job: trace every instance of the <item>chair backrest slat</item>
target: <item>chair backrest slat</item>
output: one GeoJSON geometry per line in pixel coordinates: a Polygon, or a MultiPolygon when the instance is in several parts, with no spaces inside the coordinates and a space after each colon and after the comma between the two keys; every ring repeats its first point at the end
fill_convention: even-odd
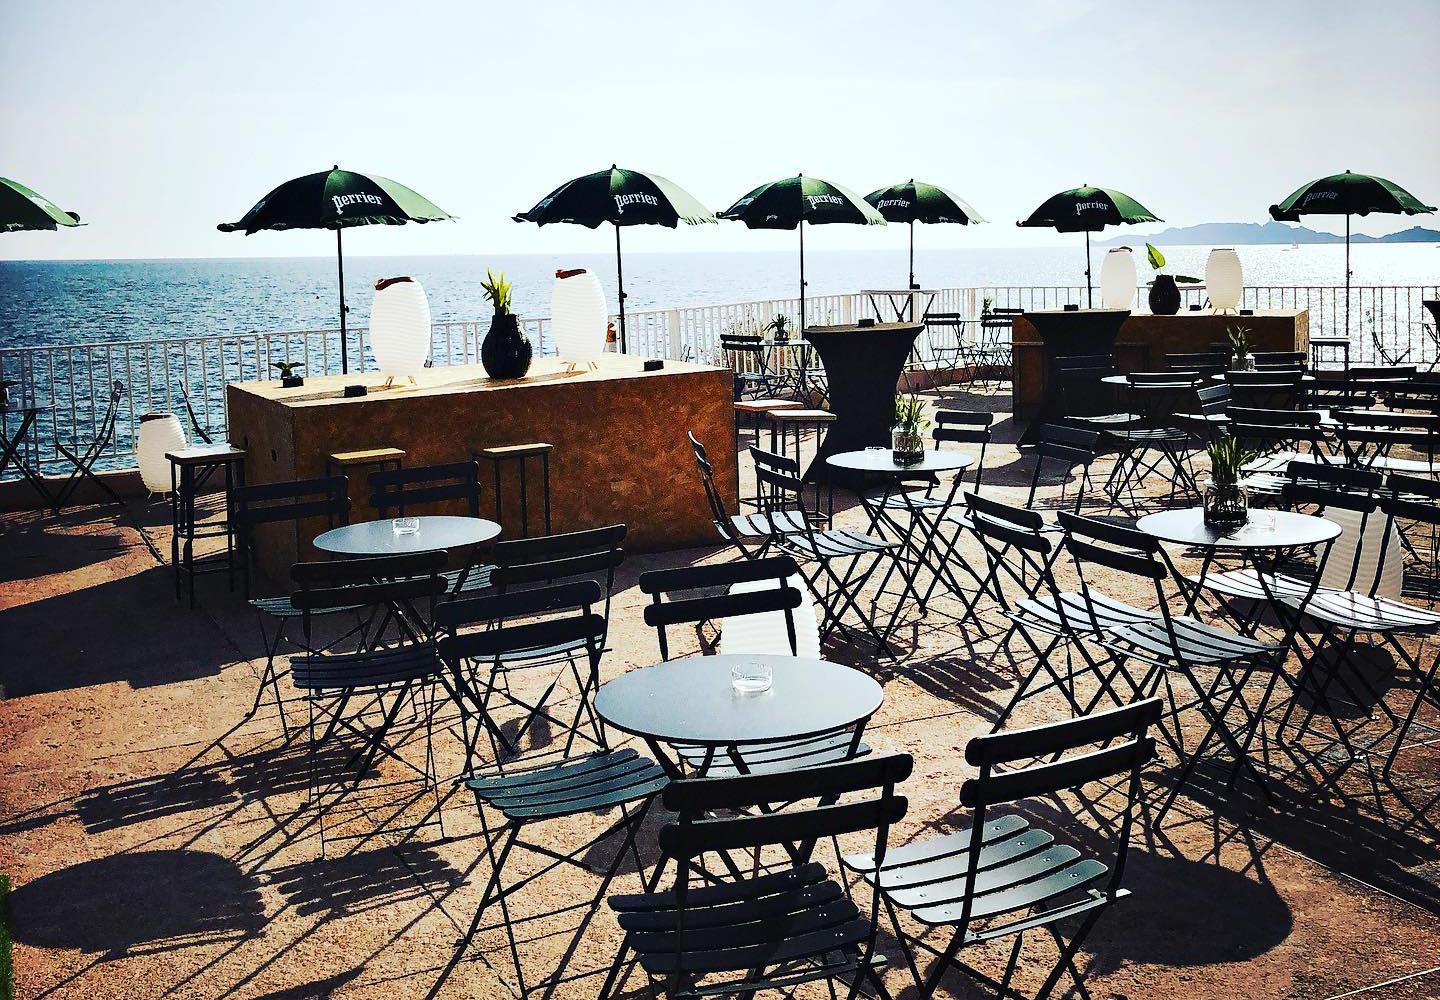
{"type": "Polygon", "coordinates": [[[404,512],[409,506],[464,500],[471,516],[478,517],[480,494],[478,462],[469,461],[427,466],[378,470],[369,474],[370,504],[384,516],[389,516],[392,511],[404,512]]]}
{"type": "Polygon", "coordinates": [[[967,780],[961,787],[960,802],[967,807],[989,806],[1052,793],[1133,771],[1151,759],[1154,755],[1155,743],[1154,738],[1144,737],[1090,753],[1000,774],[990,774],[986,778],[967,780]]]}
{"type": "Polygon", "coordinates": [[[1150,698],[1105,711],[1015,731],[1003,731],[972,738],[966,747],[965,760],[973,766],[992,765],[1049,756],[1139,733],[1159,721],[1164,706],[1160,698],[1150,698]]]}

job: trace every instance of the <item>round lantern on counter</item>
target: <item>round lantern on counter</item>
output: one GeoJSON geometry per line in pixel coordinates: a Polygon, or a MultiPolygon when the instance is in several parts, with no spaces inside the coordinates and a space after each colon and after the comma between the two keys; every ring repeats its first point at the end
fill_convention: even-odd
{"type": "Polygon", "coordinates": [[[1137,284],[1137,273],[1131,249],[1127,247],[1117,247],[1110,250],[1103,261],[1101,274],[1102,306],[1107,309],[1131,309],[1136,292],[1137,284]]]}
{"type": "Polygon", "coordinates": [[[147,491],[154,494],[168,494],[172,487],[170,462],[166,457],[167,453],[184,449],[187,445],[186,435],[178,417],[173,414],[150,413],[141,416],[138,430],[137,453],[140,472],[147,491]]]}
{"type": "Polygon", "coordinates": [[[1231,248],[1216,248],[1211,251],[1207,258],[1205,270],[1205,281],[1211,305],[1216,311],[1238,310],[1243,292],[1243,278],[1241,264],[1235,250],[1231,248]]]}
{"type": "Polygon", "coordinates": [[[432,331],[431,315],[428,299],[421,283],[409,277],[377,280],[370,318],[370,345],[379,371],[392,381],[399,376],[413,380],[423,369],[430,355],[432,331]]]}
{"type": "Polygon", "coordinates": [[[603,289],[596,275],[583,269],[557,270],[552,292],[551,331],[558,359],[573,365],[585,363],[593,367],[606,347],[607,312],[603,289]]]}

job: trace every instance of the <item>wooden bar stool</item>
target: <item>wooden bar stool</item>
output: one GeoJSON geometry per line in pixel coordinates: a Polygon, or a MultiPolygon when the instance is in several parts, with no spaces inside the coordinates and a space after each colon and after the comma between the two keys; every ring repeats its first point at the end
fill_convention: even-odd
{"type": "Polygon", "coordinates": [[[199,573],[225,571],[230,589],[234,586],[233,574],[236,565],[235,520],[233,513],[234,490],[244,485],[245,451],[225,443],[196,446],[166,453],[171,469],[170,503],[172,518],[171,550],[176,600],[181,598],[182,573],[188,578],[189,605],[194,608],[194,579],[199,573]],[[225,506],[222,520],[197,524],[196,499],[200,490],[213,474],[222,470],[225,477],[225,506]],[[193,549],[195,539],[222,536],[227,540],[224,554],[197,569],[193,549]]]}
{"type": "Polygon", "coordinates": [[[391,447],[378,447],[333,453],[328,456],[326,462],[326,476],[330,477],[343,475],[349,478],[351,468],[362,467],[373,470],[397,470],[403,468],[406,452],[402,449],[391,447]]]}
{"type": "Polygon", "coordinates": [[[529,537],[528,490],[526,460],[533,457],[540,458],[542,469],[544,520],[545,534],[551,535],[550,455],[554,451],[551,443],[530,443],[486,448],[474,453],[475,460],[488,459],[493,465],[495,500],[495,520],[503,526],[501,468],[503,462],[512,461],[518,463],[519,483],[519,497],[522,521],[522,537],[529,537]]]}
{"type": "MultiPolygon", "coordinates": [[[[741,420],[744,415],[749,414],[753,442],[759,443],[760,421],[762,417],[768,418],[770,413],[781,410],[802,408],[804,405],[801,401],[776,398],[766,399],[740,400],[734,403],[737,421],[737,437],[741,426],[741,420]]],[[[772,447],[774,436],[772,423],[772,447]]]]}
{"type": "MultiPolygon", "coordinates": [[[[771,451],[789,457],[789,449],[786,443],[787,431],[792,433],[794,449],[793,458],[801,470],[805,468],[801,454],[802,432],[808,429],[814,429],[816,453],[820,449],[821,436],[826,426],[837,421],[836,413],[822,409],[799,408],[787,408],[772,411],[768,414],[771,424],[771,451]]],[[[828,525],[833,517],[833,490],[828,493],[827,511],[821,511],[821,491],[818,482],[815,487],[815,506],[806,510],[813,518],[828,525]]]]}

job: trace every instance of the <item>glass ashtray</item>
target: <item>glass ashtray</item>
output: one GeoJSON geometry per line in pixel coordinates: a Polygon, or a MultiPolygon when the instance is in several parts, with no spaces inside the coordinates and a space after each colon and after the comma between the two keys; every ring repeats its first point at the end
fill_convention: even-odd
{"type": "Polygon", "coordinates": [[[732,686],[737,693],[746,695],[763,693],[771,689],[773,678],[773,670],[771,664],[758,662],[742,662],[731,667],[732,686]]]}
{"type": "Polygon", "coordinates": [[[395,535],[410,535],[418,533],[420,526],[420,518],[411,516],[409,517],[398,517],[392,519],[392,529],[395,535]]]}

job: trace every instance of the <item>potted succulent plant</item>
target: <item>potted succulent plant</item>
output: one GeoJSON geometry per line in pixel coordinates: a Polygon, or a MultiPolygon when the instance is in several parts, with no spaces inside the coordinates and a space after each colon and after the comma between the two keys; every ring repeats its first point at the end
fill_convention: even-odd
{"type": "Polygon", "coordinates": [[[1166,267],[1166,259],[1158,248],[1146,242],[1147,259],[1150,265],[1157,272],[1150,286],[1148,302],[1151,313],[1159,315],[1172,315],[1178,313],[1181,303],[1181,298],[1177,283],[1200,284],[1202,280],[1193,276],[1165,274],[1162,269],[1166,267]]]}
{"type": "Polygon", "coordinates": [[[773,334],[775,340],[785,342],[790,339],[789,319],[784,315],[778,314],[764,326],[764,332],[773,334]]]}
{"type": "Polygon", "coordinates": [[[922,433],[929,424],[929,420],[924,411],[924,404],[915,394],[896,394],[892,430],[892,457],[896,465],[909,466],[918,464],[923,460],[924,444],[922,433]]]}
{"type": "Polygon", "coordinates": [[[1249,328],[1237,326],[1226,329],[1226,337],[1230,345],[1234,358],[1232,370],[1239,371],[1248,371],[1253,369],[1253,361],[1250,356],[1249,328]]]}
{"type": "Polygon", "coordinates": [[[303,362],[278,361],[271,362],[271,366],[279,370],[281,377],[282,388],[293,388],[303,386],[304,378],[295,374],[296,369],[303,367],[303,362]]]}
{"type": "Polygon", "coordinates": [[[1227,434],[1206,446],[1211,466],[1211,479],[1205,490],[1203,501],[1204,524],[1215,528],[1232,529],[1242,526],[1248,519],[1248,495],[1238,481],[1244,466],[1256,457],[1256,452],[1242,448],[1236,438],[1227,434]]]}
{"type": "Polygon", "coordinates": [[[532,345],[520,327],[517,318],[511,311],[513,287],[502,274],[496,275],[487,267],[487,279],[480,285],[494,309],[491,326],[481,346],[481,359],[484,369],[492,379],[514,379],[523,377],[530,368],[533,352],[532,345]]]}

